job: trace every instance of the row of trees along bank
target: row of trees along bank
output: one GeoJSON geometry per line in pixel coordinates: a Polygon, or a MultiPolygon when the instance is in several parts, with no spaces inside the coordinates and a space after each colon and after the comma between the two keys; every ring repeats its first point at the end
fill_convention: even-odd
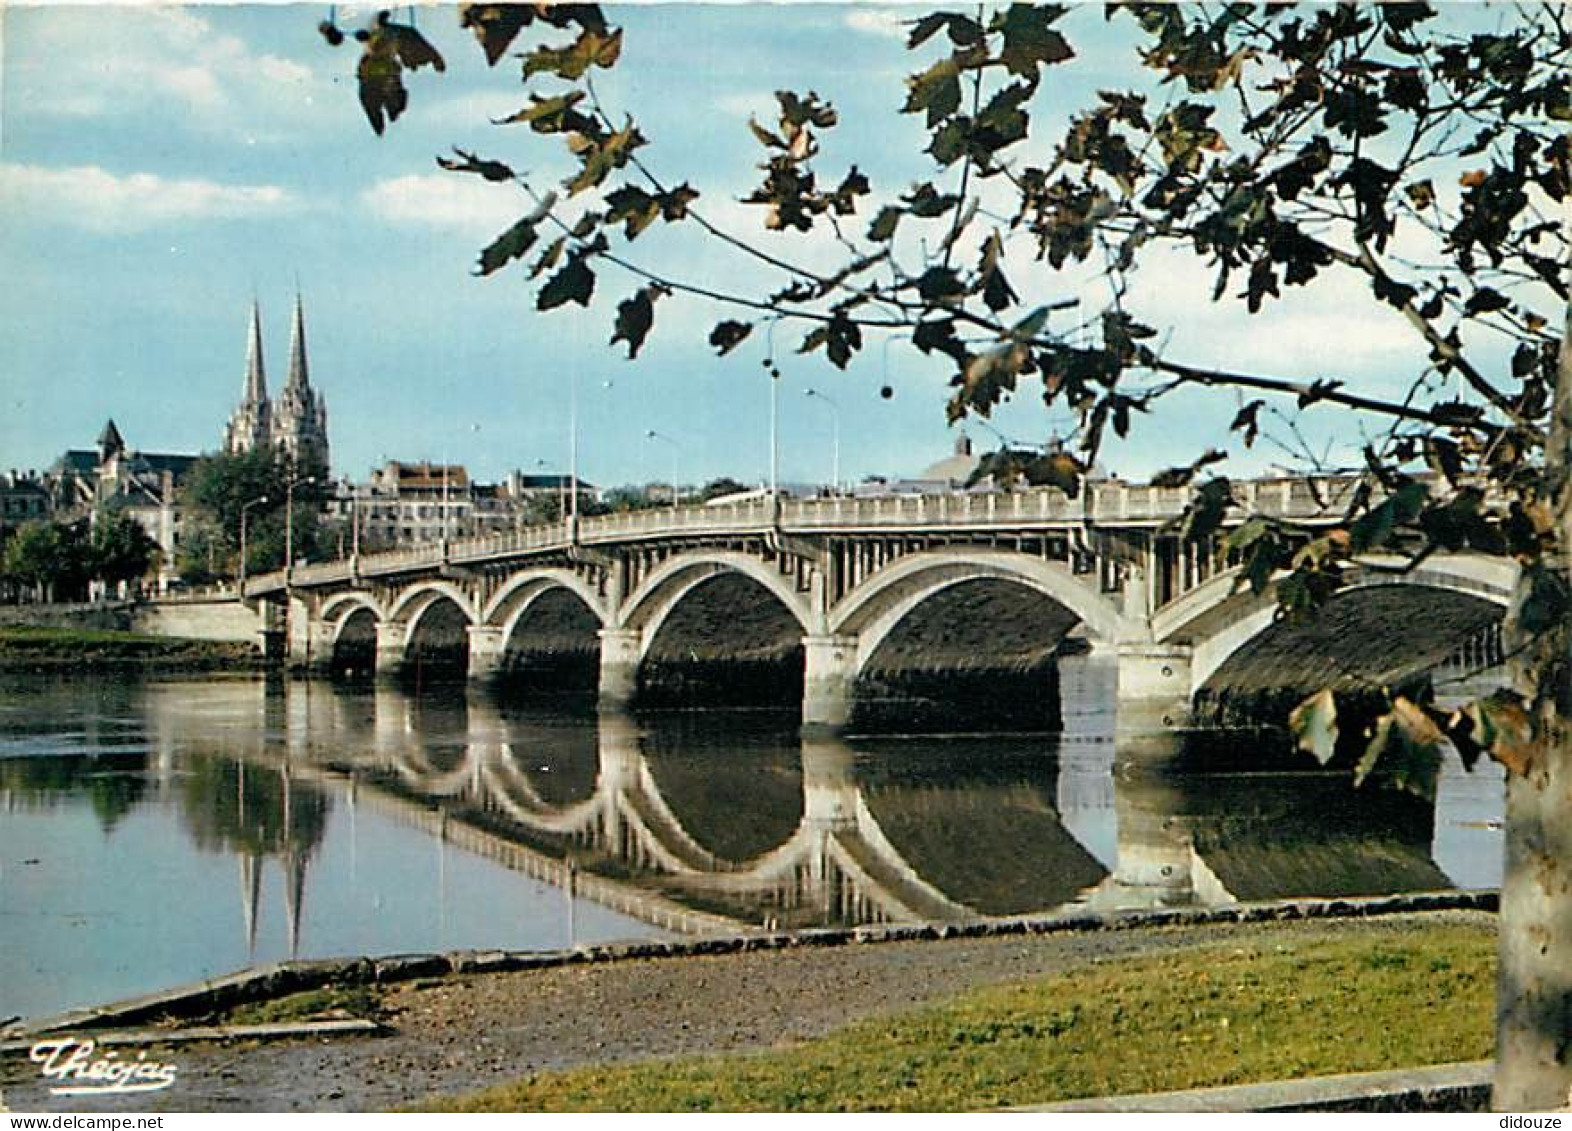
{"type": "Polygon", "coordinates": [[[108,592],[143,579],[159,562],[159,548],[138,522],[126,514],[110,512],[68,524],[38,519],[17,527],[0,547],[0,590],[15,600],[76,601],[88,599],[92,582],[100,582],[108,592]]]}

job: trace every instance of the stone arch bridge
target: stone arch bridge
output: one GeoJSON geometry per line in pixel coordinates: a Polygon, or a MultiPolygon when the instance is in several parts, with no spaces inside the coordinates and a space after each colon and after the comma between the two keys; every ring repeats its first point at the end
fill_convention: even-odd
{"type": "MultiPolygon", "coordinates": [[[[1070,635],[1117,652],[1120,729],[1156,729],[1183,723],[1198,692],[1392,679],[1433,666],[1499,622],[1516,580],[1512,563],[1478,555],[1434,555],[1410,570],[1394,559],[1365,561],[1327,614],[1305,628],[1279,624],[1271,597],[1250,594],[1220,544],[1204,546],[1177,536],[1187,489],[1089,483],[1078,500],[1048,489],[1001,494],[758,502],[619,514],[307,566],[254,578],[244,588],[272,631],[285,633],[290,663],[307,669],[374,668],[380,678],[446,667],[482,684],[518,674],[546,681],[577,678],[597,688],[604,707],[693,695],[708,699],[739,686],[800,700],[805,727],[839,729],[878,714],[881,704],[921,712],[957,690],[971,695],[971,708],[1025,722],[1052,721],[1054,656],[1070,635]]],[[[1236,485],[1239,507],[1225,527],[1255,513],[1316,527],[1339,522],[1354,480],[1258,480],[1236,485]]]]}

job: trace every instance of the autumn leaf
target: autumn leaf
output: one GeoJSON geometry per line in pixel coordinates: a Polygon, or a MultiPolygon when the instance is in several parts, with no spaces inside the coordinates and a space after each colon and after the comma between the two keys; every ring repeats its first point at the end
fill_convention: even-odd
{"type": "Polygon", "coordinates": [[[823,346],[829,359],[837,368],[845,369],[855,351],[862,346],[861,329],[843,313],[837,313],[828,321],[817,327],[805,337],[799,349],[798,353],[809,353],[823,346]]]}
{"type": "Polygon", "coordinates": [[[1064,452],[1053,452],[1033,460],[1025,468],[1025,477],[1032,486],[1053,486],[1064,492],[1071,499],[1078,498],[1086,467],[1073,456],[1064,452]]]}
{"type": "Polygon", "coordinates": [[[1338,736],[1338,713],[1336,699],[1330,688],[1324,688],[1302,702],[1290,713],[1288,721],[1291,733],[1295,736],[1297,748],[1312,754],[1324,766],[1333,756],[1338,736]]]}
{"type": "Polygon", "coordinates": [[[524,218],[514,224],[481,252],[479,264],[476,273],[483,276],[492,274],[510,262],[522,256],[537,241],[537,225],[531,218],[524,218]]]}
{"type": "Polygon", "coordinates": [[[470,3],[460,6],[460,26],[472,29],[482,48],[488,64],[494,66],[503,55],[520,30],[531,23],[534,17],[534,6],[529,4],[506,4],[470,3]]]}
{"type": "Polygon", "coordinates": [[[1532,722],[1519,697],[1510,692],[1499,692],[1468,705],[1461,713],[1472,723],[1472,737],[1484,751],[1513,774],[1526,777],[1539,758],[1539,749],[1532,722]]]}
{"type": "Polygon", "coordinates": [[[1357,787],[1379,769],[1383,781],[1393,788],[1414,794],[1429,801],[1434,801],[1440,765],[1440,754],[1436,744],[1441,734],[1424,714],[1406,700],[1400,698],[1393,703],[1393,709],[1376,721],[1372,737],[1355,768],[1354,783],[1357,787]]]}
{"type": "Polygon", "coordinates": [[[395,55],[392,42],[384,36],[373,34],[367,40],[363,54],[357,66],[358,96],[367,119],[376,134],[382,135],[387,124],[397,120],[407,107],[408,95],[402,80],[402,67],[395,55]]]}
{"type": "Polygon", "coordinates": [[[620,341],[627,342],[629,360],[636,358],[653,324],[654,302],[670,292],[657,284],[639,289],[634,296],[619,303],[614,332],[609,344],[614,345],[620,341]]]}
{"type": "Polygon", "coordinates": [[[516,174],[511,168],[502,162],[480,158],[473,153],[454,147],[455,158],[439,156],[435,160],[443,170],[478,174],[487,181],[500,183],[512,180],[516,174]]]}
{"type": "Polygon", "coordinates": [[[406,69],[413,70],[429,65],[439,72],[446,71],[445,61],[442,56],[417,29],[412,26],[382,22],[382,32],[392,40],[392,47],[399,61],[406,69]]]}
{"type": "Polygon", "coordinates": [[[726,320],[717,324],[712,330],[708,339],[709,344],[716,349],[718,356],[724,356],[749,336],[753,327],[751,323],[726,320]]]}
{"type": "Polygon", "coordinates": [[[568,263],[547,281],[537,296],[537,310],[548,311],[571,301],[587,308],[594,289],[595,277],[582,256],[570,256],[568,263]]]}

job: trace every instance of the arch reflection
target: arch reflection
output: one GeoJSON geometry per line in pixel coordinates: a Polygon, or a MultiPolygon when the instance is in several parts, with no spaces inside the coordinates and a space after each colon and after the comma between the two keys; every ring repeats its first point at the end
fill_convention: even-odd
{"type": "MultiPolygon", "coordinates": [[[[212,747],[221,768],[192,773],[187,784],[195,831],[223,821],[301,862],[301,890],[310,847],[310,808],[299,810],[310,780],[350,780],[354,805],[372,804],[437,839],[660,926],[680,931],[958,920],[1183,905],[1204,906],[1281,897],[1364,895],[1451,887],[1433,855],[1435,808],[1415,798],[1371,788],[1354,791],[1341,774],[1196,774],[1198,737],[1165,736],[1065,747],[1053,736],[888,740],[804,738],[764,716],[574,716],[503,704],[489,695],[416,696],[389,684],[353,689],[299,681],[252,694],[256,726],[212,747]],[[255,783],[245,791],[246,822],[222,796],[235,793],[242,770],[255,783]]],[[[228,850],[253,851],[236,831],[228,850]]]]}

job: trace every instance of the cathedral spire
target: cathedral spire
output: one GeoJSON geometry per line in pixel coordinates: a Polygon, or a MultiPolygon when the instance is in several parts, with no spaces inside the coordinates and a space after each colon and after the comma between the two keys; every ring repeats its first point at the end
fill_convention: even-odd
{"type": "Polygon", "coordinates": [[[267,394],[261,333],[259,303],[254,299],[251,311],[248,340],[245,391],[244,404],[254,405],[267,402],[267,394]]]}
{"type": "Polygon", "coordinates": [[[308,366],[303,301],[297,284],[290,348],[289,370],[286,384],[271,408],[271,442],[298,465],[325,471],[329,464],[326,411],[320,395],[311,386],[308,366]]]}
{"type": "Polygon", "coordinates": [[[245,388],[242,400],[231,416],[225,435],[225,451],[231,454],[242,454],[261,448],[265,449],[271,442],[271,406],[268,398],[264,366],[259,304],[254,298],[251,309],[248,331],[245,388]]]}
{"type": "Polygon", "coordinates": [[[297,290],[291,339],[290,356],[287,387],[291,389],[301,389],[309,386],[309,378],[302,297],[297,290]]]}

